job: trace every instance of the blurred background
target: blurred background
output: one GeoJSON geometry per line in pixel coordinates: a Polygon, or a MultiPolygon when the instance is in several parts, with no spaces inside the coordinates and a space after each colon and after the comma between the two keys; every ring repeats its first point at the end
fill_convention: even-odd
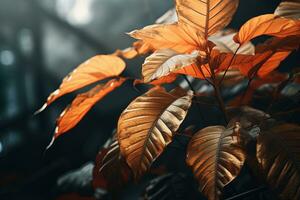
{"type": "MultiPolygon", "coordinates": [[[[54,194],[56,180],[60,175],[89,161],[93,161],[98,151],[112,131],[116,124],[119,114],[133,98],[140,94],[128,84],[114,92],[94,107],[78,126],[57,140],[50,150],[45,152],[45,148],[50,141],[55,127],[55,119],[76,94],[67,95],[59,100],[39,115],[35,116],[33,114],[45,101],[49,93],[58,87],[63,77],[79,64],[96,54],[112,53],[117,48],[122,49],[128,47],[133,41],[125,33],[152,23],[165,12],[174,5],[172,0],[0,0],[0,199],[56,199],[54,194]]],[[[279,1],[261,0],[241,0],[239,9],[230,27],[237,28],[250,18],[260,14],[273,12],[279,1]]],[[[129,68],[124,74],[137,77],[140,73],[140,66],[142,59],[128,62],[129,68]]],[[[293,53],[290,59],[295,61],[296,57],[293,53]]]]}

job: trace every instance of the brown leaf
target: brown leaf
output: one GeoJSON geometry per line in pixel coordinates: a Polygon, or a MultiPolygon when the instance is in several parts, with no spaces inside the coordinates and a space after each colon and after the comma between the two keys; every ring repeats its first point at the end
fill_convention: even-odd
{"type": "Polygon", "coordinates": [[[212,126],[202,129],[193,136],[188,146],[186,162],[191,167],[196,178],[199,184],[199,190],[210,200],[219,200],[221,196],[223,188],[238,175],[243,165],[245,158],[245,153],[239,144],[239,126],[235,126],[227,129],[222,126],[212,126]]]}
{"type": "Polygon", "coordinates": [[[111,77],[117,76],[121,74],[125,68],[125,64],[123,60],[116,56],[112,55],[99,55],[94,57],[93,57],[81,64],[66,77],[63,80],[59,88],[49,95],[47,101],[38,112],[42,111],[50,104],[60,97],[68,93],[72,92],[95,82],[111,77]]]}
{"type": "Polygon", "coordinates": [[[274,14],[279,16],[284,17],[296,19],[300,19],[300,1],[298,0],[286,0],[281,2],[275,11],[274,14]]]}
{"type": "Polygon", "coordinates": [[[133,47],[128,47],[128,48],[121,50],[119,50],[119,49],[115,51],[113,55],[114,55],[125,58],[126,59],[132,59],[134,58],[139,54],[137,50],[133,47]]]}
{"type": "Polygon", "coordinates": [[[240,0],[180,0],[176,0],[176,8],[178,15],[179,23],[186,24],[195,28],[200,31],[202,35],[206,38],[227,26],[230,22],[237,9],[240,0]]]}
{"type": "Polygon", "coordinates": [[[197,51],[194,52],[190,54],[179,54],[176,52],[170,49],[162,49],[164,50],[159,50],[153,53],[151,56],[147,57],[143,65],[142,70],[142,74],[145,82],[149,82],[151,81],[170,74],[170,73],[192,64],[196,62],[198,56],[199,56],[197,51]]]}
{"type": "Polygon", "coordinates": [[[125,81],[127,79],[123,78],[121,78],[118,80],[114,79],[110,81],[105,84],[100,84],[96,86],[88,92],[77,95],[77,97],[73,100],[72,104],[65,109],[61,114],[57,121],[57,126],[56,128],[54,137],[55,139],[64,133],[68,131],[78,124],[79,122],[94,105],[108,94],[118,87],[122,85],[125,81]]]}
{"type": "Polygon", "coordinates": [[[300,34],[300,21],[295,20],[276,16],[277,15],[271,14],[267,14],[256,17],[255,17],[246,22],[240,29],[238,33],[235,35],[234,40],[242,45],[259,36],[266,35],[274,36],[278,37],[295,36],[299,36],[300,34]]]}
{"type": "Polygon", "coordinates": [[[259,135],[257,143],[257,156],[258,162],[263,173],[265,175],[266,181],[272,188],[279,192],[280,199],[285,199],[296,200],[300,199],[300,132],[300,128],[298,125],[290,124],[281,124],[283,125],[278,125],[269,130],[262,133],[259,135]]]}
{"type": "Polygon", "coordinates": [[[101,150],[98,154],[95,163],[95,167],[93,171],[93,184],[94,188],[104,188],[109,190],[113,190],[120,189],[127,183],[132,179],[132,173],[124,158],[121,156],[118,141],[114,140],[109,144],[109,146],[101,150]]]}
{"type": "Polygon", "coordinates": [[[121,152],[137,178],[141,176],[146,171],[149,169],[153,161],[162,153],[164,149],[172,140],[173,134],[177,130],[184,119],[191,104],[192,98],[193,97],[192,92],[185,93],[181,90],[174,90],[169,93],[160,87],[155,87],[143,95],[137,98],[132,102],[129,105],[123,112],[120,117],[118,123],[118,139],[120,146],[121,152]]]}
{"type": "Polygon", "coordinates": [[[129,35],[134,38],[141,40],[146,44],[150,45],[152,47],[157,50],[164,49],[171,49],[180,53],[189,53],[195,50],[201,49],[205,49],[206,43],[201,33],[192,28],[188,26],[183,25],[179,26],[176,22],[175,24],[169,24],[165,25],[165,24],[161,25],[159,24],[147,26],[142,29],[133,31],[129,35]]]}

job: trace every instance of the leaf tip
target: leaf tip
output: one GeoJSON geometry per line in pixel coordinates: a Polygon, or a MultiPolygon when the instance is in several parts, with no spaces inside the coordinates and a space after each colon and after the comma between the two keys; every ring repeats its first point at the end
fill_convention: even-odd
{"type": "Polygon", "coordinates": [[[34,115],[36,115],[42,112],[47,108],[48,104],[46,103],[44,103],[42,107],[36,111],[35,110],[34,115]]]}

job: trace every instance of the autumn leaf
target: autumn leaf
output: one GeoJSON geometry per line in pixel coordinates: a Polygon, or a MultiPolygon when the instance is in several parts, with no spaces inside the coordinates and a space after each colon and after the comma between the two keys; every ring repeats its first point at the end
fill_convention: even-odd
{"type": "Polygon", "coordinates": [[[149,82],[153,80],[157,79],[170,74],[170,73],[192,64],[196,62],[199,55],[200,54],[196,51],[190,54],[179,54],[176,52],[170,49],[163,49],[155,52],[150,56],[146,58],[142,68],[142,74],[145,82],[149,82]]]}
{"type": "Polygon", "coordinates": [[[143,40],[144,44],[148,44],[156,50],[167,49],[171,49],[180,53],[189,53],[195,50],[203,50],[206,46],[206,42],[200,32],[188,26],[184,25],[180,26],[176,23],[174,24],[159,24],[147,26],[142,29],[133,31],[128,34],[135,39],[143,40]]]}
{"type": "Polygon", "coordinates": [[[261,133],[257,140],[257,156],[258,162],[268,184],[279,193],[279,197],[282,199],[287,199],[296,200],[300,199],[300,165],[299,167],[300,159],[300,128],[298,125],[290,124],[282,124],[274,127],[261,133]]]}
{"type": "Polygon", "coordinates": [[[279,16],[284,17],[296,19],[300,19],[300,1],[298,0],[285,0],[281,2],[275,11],[274,14],[279,16]]]}
{"type": "Polygon", "coordinates": [[[117,76],[121,74],[125,68],[125,64],[123,60],[116,56],[112,55],[99,55],[94,57],[93,57],[88,60],[80,65],[74,70],[66,77],[64,79],[59,88],[52,93],[51,93],[46,102],[38,112],[40,112],[46,108],[50,104],[60,97],[68,93],[72,92],[95,82],[111,77],[117,76]]]}
{"type": "Polygon", "coordinates": [[[173,134],[177,130],[184,119],[191,104],[192,98],[193,96],[191,91],[186,93],[181,90],[174,90],[169,93],[160,87],[155,87],[143,95],[137,98],[132,102],[129,105],[123,112],[120,117],[118,123],[118,139],[122,155],[124,156],[128,164],[134,172],[136,178],[139,178],[143,173],[149,169],[153,161],[162,153],[164,149],[172,140],[173,134]]]}
{"type": "Polygon", "coordinates": [[[184,24],[191,26],[200,31],[202,35],[206,38],[227,26],[230,22],[237,9],[240,0],[203,0],[176,0],[176,8],[179,20],[179,23],[184,24]]]}
{"type": "Polygon", "coordinates": [[[199,184],[199,190],[210,200],[219,200],[221,196],[224,186],[233,180],[239,173],[245,160],[245,153],[243,149],[239,144],[239,134],[240,130],[238,125],[237,125],[227,129],[222,126],[212,126],[202,129],[193,136],[188,145],[186,162],[191,168],[199,184]]]}
{"type": "Polygon", "coordinates": [[[240,29],[238,33],[234,36],[234,40],[242,45],[259,36],[266,35],[280,37],[295,36],[299,36],[300,34],[300,21],[295,20],[276,16],[277,15],[271,14],[266,14],[256,17],[255,17],[246,22],[240,29]]]}
{"type": "Polygon", "coordinates": [[[72,104],[65,109],[57,120],[57,126],[55,130],[55,132],[54,139],[55,139],[64,133],[68,131],[78,124],[79,122],[94,105],[104,97],[115,89],[120,86],[124,83],[126,79],[125,78],[122,78],[118,79],[114,79],[110,81],[105,84],[101,84],[96,86],[89,91],[85,93],[77,95],[77,97],[73,100],[72,104]]]}
{"type": "Polygon", "coordinates": [[[132,179],[132,172],[126,162],[124,158],[121,156],[118,142],[114,138],[108,146],[102,149],[98,154],[95,163],[95,167],[93,171],[93,184],[94,188],[104,188],[110,190],[115,190],[120,189],[127,183],[132,179]]]}

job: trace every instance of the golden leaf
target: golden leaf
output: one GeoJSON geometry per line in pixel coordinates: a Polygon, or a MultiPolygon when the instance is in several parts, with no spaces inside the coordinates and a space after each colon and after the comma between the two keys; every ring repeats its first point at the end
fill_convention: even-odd
{"type": "Polygon", "coordinates": [[[149,82],[151,81],[170,74],[170,73],[182,68],[186,66],[188,66],[196,62],[198,56],[199,56],[197,51],[194,52],[190,54],[179,54],[176,52],[170,49],[162,49],[164,50],[159,50],[153,53],[151,56],[147,57],[143,65],[142,70],[142,74],[145,82],[149,82]]]}
{"type": "Polygon", "coordinates": [[[73,100],[72,104],[65,109],[61,114],[57,121],[57,126],[55,132],[54,138],[56,138],[68,131],[78,124],[79,122],[94,105],[109,93],[124,83],[126,79],[125,78],[121,78],[118,80],[114,79],[110,81],[105,84],[100,84],[96,86],[89,91],[85,93],[80,94],[73,100]]]}
{"type": "Polygon", "coordinates": [[[160,87],[155,87],[143,95],[137,98],[132,102],[129,105],[123,112],[120,117],[118,123],[118,139],[121,151],[122,154],[133,171],[136,177],[140,177],[143,173],[149,169],[153,161],[162,153],[164,149],[172,140],[173,134],[177,130],[184,119],[191,104],[192,98],[193,96],[191,91],[187,93],[180,90],[174,90],[169,93],[160,87]]]}
{"type": "Polygon", "coordinates": [[[258,162],[262,171],[265,175],[266,181],[272,188],[279,192],[280,199],[285,199],[296,200],[300,199],[300,132],[300,128],[298,125],[288,124],[281,124],[283,125],[278,125],[267,131],[262,132],[258,137],[257,146],[257,156],[258,162]]]}
{"type": "Polygon", "coordinates": [[[59,88],[49,95],[47,102],[43,106],[38,112],[42,111],[50,104],[60,97],[68,93],[72,92],[95,82],[102,80],[106,78],[117,76],[121,74],[125,68],[125,64],[123,60],[116,56],[112,55],[99,55],[94,57],[93,57],[81,64],[66,77],[63,80],[59,88]]]}
{"type": "Polygon", "coordinates": [[[256,17],[255,17],[246,22],[240,29],[238,33],[235,35],[234,40],[240,44],[244,44],[255,38],[259,36],[266,35],[274,36],[278,37],[295,36],[300,35],[300,21],[295,20],[276,16],[277,15],[271,14],[266,14],[256,17]]]}
{"type": "Polygon", "coordinates": [[[298,0],[286,0],[281,2],[275,11],[274,14],[279,16],[284,17],[296,19],[300,19],[300,1],[298,0]]]}
{"type": "Polygon", "coordinates": [[[179,23],[187,24],[195,28],[200,31],[205,38],[213,34],[227,26],[230,22],[237,9],[240,0],[176,0],[176,8],[178,15],[179,23]]]}
{"type": "Polygon", "coordinates": [[[147,26],[142,29],[133,31],[128,34],[135,39],[143,40],[144,44],[148,44],[152,47],[157,50],[164,49],[171,49],[180,53],[189,53],[195,50],[201,50],[206,48],[206,42],[203,37],[199,32],[192,28],[184,25],[180,26],[177,23],[164,25],[159,24],[147,26]]]}
{"type": "Polygon", "coordinates": [[[245,153],[239,144],[239,126],[238,125],[227,129],[222,126],[212,126],[202,129],[193,136],[188,146],[186,162],[191,167],[196,178],[199,184],[199,190],[210,200],[219,200],[224,186],[233,180],[239,173],[243,165],[245,158],[245,153]]]}

